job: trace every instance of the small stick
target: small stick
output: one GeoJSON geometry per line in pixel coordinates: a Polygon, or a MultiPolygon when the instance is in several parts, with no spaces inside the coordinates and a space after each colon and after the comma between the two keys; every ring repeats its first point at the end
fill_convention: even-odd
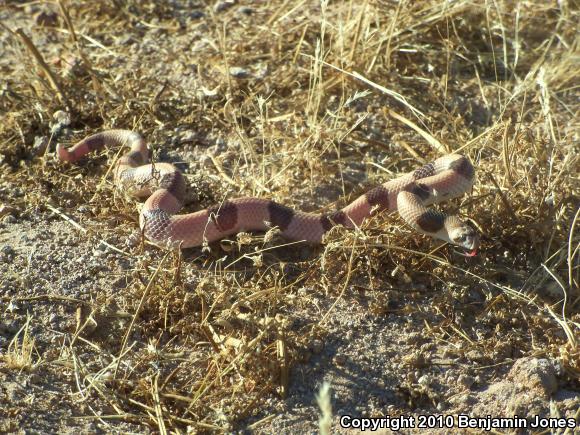
{"type": "Polygon", "coordinates": [[[55,75],[49,67],[38,50],[35,46],[30,38],[26,35],[22,29],[19,28],[14,31],[7,29],[13,34],[17,35],[35,59],[40,67],[46,75],[51,85],[56,92],[61,103],[65,105],[68,110],[72,110],[70,104],[63,89],[59,84],[55,75]]]}
{"type": "Polygon", "coordinates": [[[497,182],[491,173],[487,173],[487,174],[489,178],[496,188],[500,196],[500,198],[505,207],[508,211],[513,219],[516,221],[518,221],[517,215],[515,213],[501,189],[497,182]]]}
{"type": "Polygon", "coordinates": [[[127,346],[127,341],[142,307],[145,300],[151,288],[156,281],[159,272],[166,259],[167,259],[171,251],[168,251],[163,258],[149,280],[149,281],[144,290],[141,298],[123,339],[121,350],[114,370],[113,379],[117,379],[117,374],[121,361],[121,359],[127,346]]]}
{"type": "Polygon", "coordinates": [[[223,178],[226,182],[236,187],[236,188],[239,187],[239,183],[237,183],[230,177],[226,174],[221,164],[214,156],[210,155],[209,156],[210,160],[211,160],[218,172],[223,178]]]}
{"type": "MultiPolygon", "coordinates": [[[[62,0],[58,0],[58,4],[62,15],[66,24],[70,36],[76,48],[77,52],[89,74],[91,76],[91,80],[96,96],[101,104],[104,100],[101,94],[102,86],[98,80],[96,75],[92,67],[84,53],[81,47],[81,45],[69,14],[62,0]]],[[[102,109],[102,103],[101,106],[102,109]]]]}
{"type": "Polygon", "coordinates": [[[414,130],[419,134],[433,147],[442,154],[446,154],[449,153],[449,149],[433,136],[413,122],[401,115],[391,109],[385,109],[386,113],[397,120],[403,123],[414,130]]]}
{"type": "MultiPolygon", "coordinates": [[[[87,234],[89,231],[60,210],[54,207],[50,203],[46,203],[47,208],[48,208],[52,211],[60,216],[66,221],[79,230],[85,234],[87,234]]],[[[128,257],[132,257],[129,253],[125,252],[101,239],[99,242],[100,243],[116,252],[128,257]]]]}
{"type": "Polygon", "coordinates": [[[163,415],[159,393],[159,387],[158,385],[159,371],[153,378],[151,382],[152,398],[153,396],[155,414],[157,423],[159,428],[160,435],[167,435],[167,431],[165,423],[163,417],[163,415]]]}
{"type": "Polygon", "coordinates": [[[22,302],[46,301],[55,302],[70,302],[80,304],[87,306],[93,306],[89,302],[74,298],[71,297],[44,294],[35,296],[27,297],[19,297],[12,300],[22,302]]]}

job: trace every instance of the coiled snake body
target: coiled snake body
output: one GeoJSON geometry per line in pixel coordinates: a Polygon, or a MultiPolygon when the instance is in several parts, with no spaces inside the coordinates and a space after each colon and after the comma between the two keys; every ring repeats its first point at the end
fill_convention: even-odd
{"type": "Polygon", "coordinates": [[[379,210],[398,211],[405,222],[418,231],[470,251],[469,256],[475,255],[479,242],[478,233],[456,216],[450,216],[426,206],[460,196],[472,187],[475,175],[474,167],[466,157],[456,154],[446,155],[409,173],[381,185],[367,192],[342,209],[329,214],[316,214],[297,211],[268,199],[249,197],[229,200],[210,208],[189,214],[177,215],[182,206],[186,187],[184,177],[176,167],[168,163],[147,164],[149,156],[149,149],[140,134],[127,130],[108,130],[87,137],[68,150],[57,144],[57,154],[61,161],[75,162],[90,152],[108,146],[129,145],[130,151],[119,159],[114,169],[115,184],[138,197],[148,197],[140,213],[140,225],[145,237],[156,244],[180,246],[184,248],[198,246],[243,231],[265,231],[275,226],[279,228],[282,236],[288,239],[320,243],[324,234],[336,224],[351,228],[360,226],[365,218],[379,210]]]}

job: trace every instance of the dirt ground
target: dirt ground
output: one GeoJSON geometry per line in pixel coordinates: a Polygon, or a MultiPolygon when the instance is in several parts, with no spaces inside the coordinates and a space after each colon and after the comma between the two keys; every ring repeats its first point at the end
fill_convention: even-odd
{"type": "Polygon", "coordinates": [[[478,433],[488,428],[494,433],[576,433],[580,424],[579,103],[579,9],[573,2],[313,1],[130,1],[78,2],[0,1],[0,433],[352,433],[365,418],[382,418],[379,434],[406,423],[400,433],[478,433]],[[138,230],[139,203],[114,187],[110,172],[119,150],[109,149],[73,165],[56,161],[55,144],[71,145],[88,135],[111,127],[140,131],[151,145],[154,161],[174,162],[189,181],[187,213],[239,196],[259,196],[310,212],[337,210],[370,188],[452,151],[467,155],[476,166],[477,180],[472,192],[441,207],[467,218],[483,237],[477,257],[464,257],[457,249],[417,234],[394,214],[377,214],[355,231],[333,228],[322,246],[290,243],[272,232],[234,237],[202,247],[169,252],[144,242],[138,230]],[[460,427],[460,415],[479,420],[467,428],[460,427]]]}

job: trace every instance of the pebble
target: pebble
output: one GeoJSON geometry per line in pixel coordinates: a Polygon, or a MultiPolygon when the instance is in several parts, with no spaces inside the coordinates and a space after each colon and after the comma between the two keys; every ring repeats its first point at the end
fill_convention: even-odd
{"type": "Polygon", "coordinates": [[[507,376],[518,385],[523,385],[528,389],[533,388],[540,392],[547,398],[558,389],[558,380],[557,380],[554,366],[549,359],[541,358],[536,358],[530,357],[517,360],[507,376]]]}
{"type": "Polygon", "coordinates": [[[229,71],[230,75],[236,78],[248,78],[250,75],[249,71],[245,68],[239,67],[233,66],[235,67],[230,67],[229,71]]]}
{"type": "Polygon", "coordinates": [[[46,150],[49,143],[49,140],[47,136],[36,136],[34,140],[34,143],[32,147],[32,154],[36,156],[39,156],[43,154],[46,150]]]}
{"type": "Polygon", "coordinates": [[[475,378],[471,376],[465,374],[461,374],[457,379],[457,383],[465,387],[466,388],[471,388],[471,387],[475,382],[475,378]]]}
{"type": "Polygon", "coordinates": [[[193,20],[202,18],[206,15],[205,14],[203,11],[199,10],[195,10],[191,12],[190,11],[189,18],[193,20]]]}
{"type": "Polygon", "coordinates": [[[54,134],[61,131],[63,127],[69,126],[71,123],[71,115],[67,112],[62,110],[58,110],[53,113],[53,118],[54,122],[51,128],[51,132],[54,134]]]}
{"type": "Polygon", "coordinates": [[[247,6],[241,6],[238,10],[239,13],[243,15],[249,16],[253,14],[254,12],[255,11],[251,8],[247,6]]]}
{"type": "Polygon", "coordinates": [[[228,9],[234,5],[235,4],[235,0],[226,0],[222,1],[219,1],[214,4],[214,11],[217,12],[222,12],[228,9]]]}
{"type": "Polygon", "coordinates": [[[141,236],[140,232],[136,231],[135,231],[126,238],[124,243],[126,247],[133,248],[138,247],[141,242],[141,236]]]}
{"type": "Polygon", "coordinates": [[[15,252],[12,246],[8,245],[4,245],[0,250],[1,253],[7,256],[12,256],[16,253],[15,252]]]}
{"type": "Polygon", "coordinates": [[[428,374],[421,376],[418,380],[418,382],[420,385],[427,386],[431,383],[431,378],[428,374]]]}

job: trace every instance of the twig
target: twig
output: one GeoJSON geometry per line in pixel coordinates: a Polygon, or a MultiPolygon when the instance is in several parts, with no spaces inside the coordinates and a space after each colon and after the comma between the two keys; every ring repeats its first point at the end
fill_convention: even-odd
{"type": "Polygon", "coordinates": [[[487,172],[487,175],[496,188],[502,202],[512,218],[517,222],[518,218],[501,189],[494,177],[491,173],[487,172]]]}
{"type": "Polygon", "coordinates": [[[428,132],[418,126],[413,122],[394,111],[390,109],[385,109],[386,114],[390,115],[391,117],[396,119],[414,130],[419,134],[433,147],[441,154],[449,154],[449,149],[428,132]]]}
{"type": "Polygon", "coordinates": [[[209,156],[210,160],[211,160],[218,172],[223,178],[227,183],[239,188],[239,183],[237,183],[230,177],[226,174],[221,164],[214,156],[210,155],[209,156]]]}
{"type": "MultiPolygon", "coordinates": [[[[404,105],[408,108],[421,120],[421,117],[426,118],[426,115],[417,109],[408,102],[405,97],[400,94],[374,82],[366,78],[356,71],[352,72],[347,71],[341,68],[327,62],[323,60],[319,60],[323,65],[327,66],[354,78],[390,96],[404,105]]],[[[313,56],[305,53],[301,53],[301,55],[309,58],[315,61],[319,61],[313,56]]]]}
{"type": "Polygon", "coordinates": [[[26,35],[22,29],[18,28],[14,31],[0,22],[0,26],[4,28],[10,33],[19,37],[22,42],[35,59],[40,67],[46,75],[51,85],[56,92],[61,103],[69,110],[72,108],[64,91],[58,82],[55,75],[44,60],[42,56],[30,38],[26,35]]]}
{"type": "MultiPolygon", "coordinates": [[[[83,233],[88,234],[88,230],[79,224],[70,217],[60,210],[54,207],[50,203],[46,203],[47,208],[48,208],[73,226],[78,229],[83,233]]],[[[116,252],[128,257],[132,257],[132,255],[124,251],[123,251],[116,247],[101,239],[99,243],[116,252]]]]}
{"type": "Polygon", "coordinates": [[[159,389],[158,382],[159,373],[157,373],[151,382],[151,387],[154,405],[155,414],[160,434],[163,435],[167,435],[167,431],[164,419],[163,420],[163,415],[159,393],[159,389]]]}
{"type": "Polygon", "coordinates": [[[131,331],[135,323],[137,317],[141,309],[145,299],[149,292],[152,286],[155,282],[162,265],[168,257],[172,251],[168,251],[162,259],[158,266],[151,277],[147,285],[139,302],[138,306],[128,327],[124,337],[119,355],[116,366],[114,372],[113,379],[116,379],[119,366],[121,361],[121,357],[127,344],[128,339],[131,331]]]}

